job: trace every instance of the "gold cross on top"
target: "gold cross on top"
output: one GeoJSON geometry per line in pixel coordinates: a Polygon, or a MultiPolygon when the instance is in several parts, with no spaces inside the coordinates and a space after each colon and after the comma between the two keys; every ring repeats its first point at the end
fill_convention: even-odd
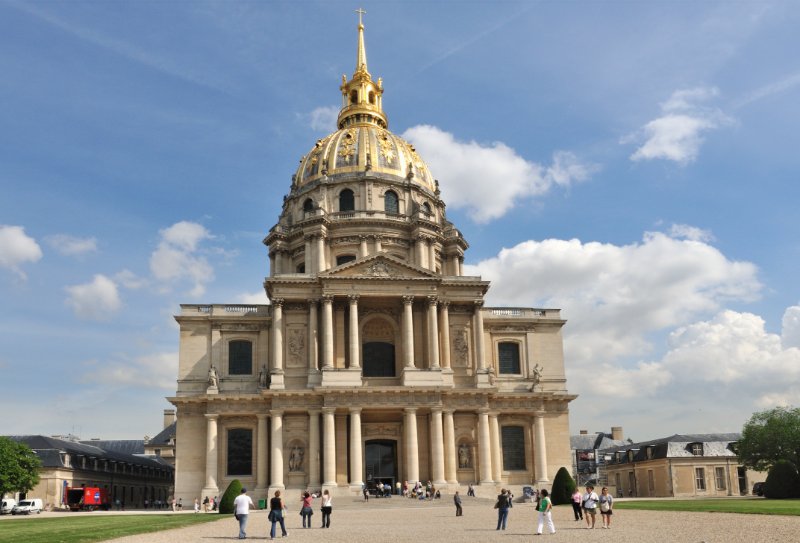
{"type": "Polygon", "coordinates": [[[367,13],[366,12],[366,11],[361,8],[358,9],[354,11],[357,13],[358,13],[359,19],[359,25],[363,25],[362,20],[362,15],[367,13]]]}

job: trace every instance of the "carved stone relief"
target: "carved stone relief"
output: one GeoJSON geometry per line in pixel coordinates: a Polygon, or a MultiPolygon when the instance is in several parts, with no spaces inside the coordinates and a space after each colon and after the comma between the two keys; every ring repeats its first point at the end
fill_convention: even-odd
{"type": "Polygon", "coordinates": [[[305,365],[306,358],[305,353],[306,332],[305,328],[292,328],[288,330],[288,340],[287,344],[288,354],[288,358],[287,367],[301,367],[305,365]]]}

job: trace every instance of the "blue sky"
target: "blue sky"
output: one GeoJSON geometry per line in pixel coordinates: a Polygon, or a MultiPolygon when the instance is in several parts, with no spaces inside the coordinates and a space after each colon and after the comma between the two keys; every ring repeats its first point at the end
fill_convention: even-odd
{"type": "MultiPolygon", "coordinates": [[[[753,411],[798,401],[800,393],[800,263],[797,128],[800,124],[800,6],[792,2],[372,2],[364,2],[367,52],[371,74],[383,77],[390,129],[413,142],[440,182],[450,218],[469,240],[468,270],[492,281],[488,304],[561,308],[568,323],[564,330],[569,391],[581,395],[571,406],[571,429],[597,431],[619,425],[636,441],[681,432],[738,431],[753,411]]],[[[261,286],[269,262],[261,239],[275,222],[299,158],[333,128],[341,75],[355,69],[357,3],[338,2],[3,2],[0,6],[0,403],[0,434],[73,432],[84,438],[136,438],[157,433],[175,385],[178,333],[173,318],[182,303],[266,302],[261,286]]]]}

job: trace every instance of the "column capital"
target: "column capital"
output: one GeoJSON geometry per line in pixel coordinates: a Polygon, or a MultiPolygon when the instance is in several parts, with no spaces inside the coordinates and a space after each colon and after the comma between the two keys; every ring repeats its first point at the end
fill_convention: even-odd
{"type": "Polygon", "coordinates": [[[488,415],[490,410],[489,409],[488,407],[481,407],[483,408],[479,408],[475,411],[480,415],[488,415]]]}
{"type": "Polygon", "coordinates": [[[445,309],[449,308],[449,305],[452,303],[448,300],[442,299],[440,299],[439,303],[442,308],[445,309]]]}
{"type": "Polygon", "coordinates": [[[205,416],[207,420],[216,420],[219,418],[219,414],[213,413],[211,414],[207,414],[203,415],[205,416]]]}
{"type": "Polygon", "coordinates": [[[257,413],[256,416],[259,421],[262,420],[267,419],[270,415],[266,413],[257,413]]]}
{"type": "Polygon", "coordinates": [[[360,297],[360,295],[358,294],[352,294],[348,295],[349,304],[352,305],[357,304],[360,297]]]}
{"type": "Polygon", "coordinates": [[[317,236],[314,234],[304,234],[303,238],[305,242],[306,241],[313,241],[313,239],[317,236]]]}
{"type": "Polygon", "coordinates": [[[326,415],[333,414],[335,413],[336,409],[335,407],[322,407],[321,409],[322,413],[326,415]]]}
{"type": "Polygon", "coordinates": [[[405,305],[409,305],[413,304],[414,299],[414,295],[404,295],[403,297],[402,295],[402,300],[405,305]]]}
{"type": "Polygon", "coordinates": [[[370,236],[374,241],[381,241],[385,238],[381,235],[374,235],[370,236]]]}
{"type": "Polygon", "coordinates": [[[325,304],[332,304],[334,299],[334,295],[330,294],[323,294],[321,298],[322,298],[322,302],[325,304]]]}
{"type": "Polygon", "coordinates": [[[452,415],[455,413],[456,409],[452,408],[442,408],[442,410],[443,414],[448,415],[452,415]]]}
{"type": "Polygon", "coordinates": [[[440,413],[440,415],[443,411],[443,410],[442,406],[431,406],[430,409],[431,413],[440,413]]]}
{"type": "Polygon", "coordinates": [[[323,411],[319,408],[311,408],[307,409],[307,411],[308,414],[314,416],[318,415],[323,411]]]}
{"type": "Polygon", "coordinates": [[[270,416],[275,417],[280,417],[284,414],[284,410],[282,409],[271,409],[269,413],[270,413],[270,416]]]}
{"type": "Polygon", "coordinates": [[[364,242],[368,240],[370,236],[366,235],[359,235],[358,237],[359,241],[364,241],[364,242]]]}
{"type": "Polygon", "coordinates": [[[285,298],[276,298],[271,300],[271,304],[275,307],[282,307],[285,302],[285,298]]]}
{"type": "Polygon", "coordinates": [[[352,414],[359,414],[362,412],[362,408],[360,407],[350,407],[349,409],[349,413],[352,414]]]}
{"type": "Polygon", "coordinates": [[[429,296],[427,296],[427,300],[428,304],[432,306],[436,306],[438,304],[439,300],[437,296],[433,295],[429,296]]]}
{"type": "Polygon", "coordinates": [[[484,300],[480,299],[482,300],[474,300],[474,304],[476,311],[483,307],[484,303],[484,300]]]}
{"type": "Polygon", "coordinates": [[[499,417],[499,411],[490,410],[489,412],[488,410],[488,414],[490,418],[495,418],[495,419],[499,417]]]}
{"type": "Polygon", "coordinates": [[[411,407],[406,407],[408,408],[404,408],[404,412],[409,415],[415,415],[417,411],[417,408],[411,407]]]}

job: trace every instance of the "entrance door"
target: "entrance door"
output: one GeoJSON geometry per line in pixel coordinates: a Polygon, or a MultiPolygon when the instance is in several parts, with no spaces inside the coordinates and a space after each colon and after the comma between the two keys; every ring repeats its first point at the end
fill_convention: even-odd
{"type": "Polygon", "coordinates": [[[366,442],[365,450],[366,478],[368,486],[373,487],[379,483],[389,484],[393,489],[395,483],[398,479],[397,462],[397,442],[393,440],[373,440],[366,442]]]}

